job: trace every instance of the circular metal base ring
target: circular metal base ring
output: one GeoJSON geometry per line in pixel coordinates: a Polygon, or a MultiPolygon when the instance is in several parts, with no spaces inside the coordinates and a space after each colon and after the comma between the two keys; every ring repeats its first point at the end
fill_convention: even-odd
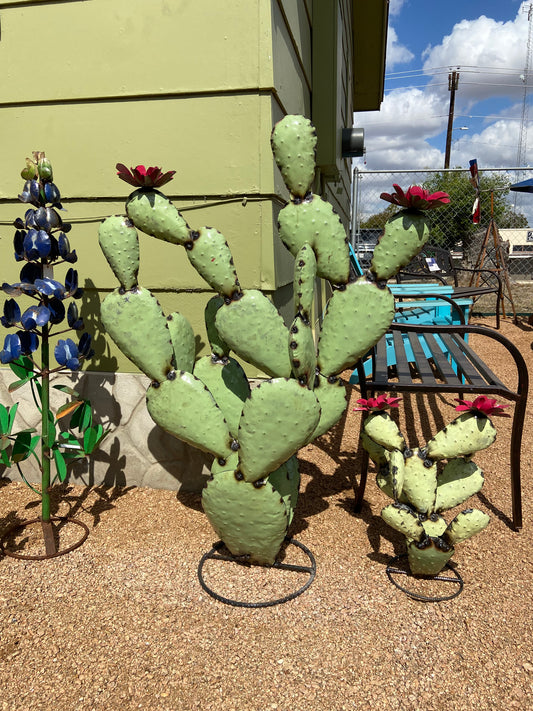
{"type": "Polygon", "coordinates": [[[459,595],[462,591],[464,586],[464,582],[460,574],[448,564],[444,566],[443,570],[447,569],[453,573],[453,577],[451,577],[439,574],[435,576],[415,576],[409,571],[399,568],[393,567],[395,562],[409,558],[406,553],[390,559],[386,569],[386,572],[389,579],[395,586],[410,597],[416,600],[426,602],[439,602],[453,599],[459,595]],[[404,575],[409,577],[454,584],[459,587],[452,594],[439,596],[428,596],[411,589],[402,586],[393,578],[393,574],[404,575]]]}
{"type": "Polygon", "coordinates": [[[44,560],[61,556],[73,551],[82,545],[88,537],[90,531],[87,525],[81,521],[68,517],[50,517],[49,521],[53,522],[72,523],[82,528],[83,532],[82,536],[78,541],[66,548],[52,553],[48,553],[41,555],[35,555],[16,553],[6,548],[5,543],[6,539],[15,532],[23,529],[37,523],[43,523],[40,517],[10,526],[4,533],[0,539],[0,550],[5,556],[23,560],[44,560]]]}
{"type": "Polygon", "coordinates": [[[307,590],[314,580],[316,573],[316,562],[314,557],[310,550],[301,543],[289,537],[284,540],[289,544],[292,544],[304,552],[310,561],[310,566],[304,566],[288,564],[281,562],[276,562],[270,567],[275,569],[288,570],[301,573],[303,572],[308,573],[309,577],[305,584],[295,591],[282,597],[272,600],[257,602],[250,602],[231,599],[223,596],[211,589],[206,583],[203,576],[203,568],[206,561],[211,559],[227,561],[242,565],[242,561],[235,557],[230,555],[223,555],[219,552],[224,545],[223,541],[220,541],[212,547],[212,549],[203,555],[198,566],[198,577],[201,587],[212,597],[218,601],[235,607],[258,608],[269,607],[284,603],[297,597],[307,590]]]}

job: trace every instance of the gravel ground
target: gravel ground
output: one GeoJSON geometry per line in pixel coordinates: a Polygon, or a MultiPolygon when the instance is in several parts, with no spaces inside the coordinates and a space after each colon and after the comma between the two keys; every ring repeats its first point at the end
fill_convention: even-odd
{"type": "MultiPolygon", "coordinates": [[[[302,493],[291,534],[315,554],[318,575],[310,588],[299,597],[280,606],[258,609],[234,608],[216,601],[201,588],[196,575],[199,561],[216,539],[200,507],[199,495],[141,488],[91,489],[68,485],[58,513],[71,512],[91,528],[84,545],[66,556],[41,562],[26,562],[4,557],[0,562],[0,707],[3,711],[121,709],[231,711],[378,709],[450,710],[528,708],[533,692],[532,595],[532,534],[531,419],[526,423],[523,454],[524,529],[518,534],[509,528],[510,496],[508,461],[509,419],[494,418],[500,434],[494,446],[475,457],[487,474],[484,489],[471,503],[491,514],[491,523],[484,533],[458,546],[454,559],[466,585],[460,597],[439,604],[415,602],[393,586],[384,571],[390,556],[403,552],[403,538],[387,528],[378,514],[388,500],[370,480],[362,515],[354,515],[352,486],[357,470],[357,440],[360,416],[349,408],[345,419],[328,435],[301,451],[302,493]]],[[[253,600],[274,598],[305,582],[301,573],[240,567],[210,560],[205,569],[206,581],[224,595],[253,600]]],[[[429,416],[419,419],[416,399],[406,398],[401,417],[408,416],[411,446],[454,417],[452,398],[435,398],[429,416]]],[[[36,496],[23,485],[1,480],[0,527],[37,515],[36,496]]],[[[502,330],[518,344],[531,365],[532,329],[527,325],[504,322],[502,330]]],[[[510,365],[495,352],[486,353],[500,374],[510,365]]],[[[286,558],[303,561],[302,555],[291,546],[286,558]]],[[[64,544],[80,533],[64,529],[64,544]]]]}

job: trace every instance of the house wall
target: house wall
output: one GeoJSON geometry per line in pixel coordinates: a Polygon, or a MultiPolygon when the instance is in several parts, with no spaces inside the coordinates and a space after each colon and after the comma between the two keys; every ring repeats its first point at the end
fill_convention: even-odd
{"type": "MultiPolygon", "coordinates": [[[[91,464],[90,483],[114,482],[113,458],[124,462],[123,481],[175,488],[184,480],[192,487],[187,469],[202,472],[204,458],[160,431],[144,411],[145,379],[106,336],[99,319],[100,302],[118,284],[97,245],[98,224],[106,215],[123,213],[129,186],[116,178],[114,163],[158,165],[178,172],[164,190],[193,228],[208,225],[218,228],[230,243],[242,287],[261,289],[269,294],[287,321],[292,320],[292,259],[276,236],[277,215],[288,195],[272,157],[269,140],[272,125],[286,113],[301,113],[315,119],[321,105],[320,89],[313,75],[313,56],[329,61],[333,46],[339,45],[333,69],[340,98],[318,138],[327,142],[329,129],[338,143],[340,126],[349,125],[351,3],[347,0],[193,0],[0,0],[1,43],[0,110],[3,178],[0,184],[0,258],[2,281],[18,281],[19,267],[12,258],[13,220],[25,211],[16,198],[23,184],[19,173],[32,150],[45,150],[54,167],[54,176],[63,197],[66,219],[74,225],[69,237],[79,256],[78,270],[86,291],[82,310],[88,330],[94,334],[96,355],[83,375],[74,377],[93,402],[98,415],[112,426],[113,432],[91,464]],[[313,18],[326,12],[332,16],[336,32],[317,44],[321,32],[313,32],[313,18]],[[38,52],[31,61],[21,49],[36,41],[38,52]]],[[[180,248],[141,235],[140,284],[153,292],[166,313],[179,309],[190,321],[198,338],[199,351],[207,352],[203,310],[210,293],[180,248]]],[[[327,194],[348,226],[349,181],[346,161],[338,160],[335,172],[323,165],[314,190],[327,194]]],[[[12,378],[10,370],[1,369],[3,403],[14,400],[4,387],[12,378]]],[[[29,424],[31,406],[21,407],[21,423],[29,424]]]]}

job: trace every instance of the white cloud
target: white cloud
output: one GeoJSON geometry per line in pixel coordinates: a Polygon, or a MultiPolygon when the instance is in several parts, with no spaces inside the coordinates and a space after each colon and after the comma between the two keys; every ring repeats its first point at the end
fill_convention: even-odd
{"type": "MultiPolygon", "coordinates": [[[[523,12],[523,8],[527,3],[522,3],[515,19],[505,22],[497,21],[483,15],[474,20],[463,20],[454,26],[450,35],[445,36],[440,44],[426,49],[422,55],[425,60],[423,68],[430,73],[433,68],[458,69],[460,76],[456,100],[459,104],[470,105],[483,99],[498,96],[516,97],[523,93],[523,84],[520,77],[525,66],[528,31],[527,13],[523,12]],[[492,68],[491,72],[483,72],[484,68],[492,68]]],[[[442,74],[435,78],[435,82],[443,82],[442,74]]],[[[438,90],[447,94],[447,85],[438,90]]]]}
{"type": "Polygon", "coordinates": [[[397,34],[394,28],[389,27],[388,32],[387,41],[386,60],[387,70],[389,70],[397,64],[410,62],[414,58],[414,54],[406,47],[398,43],[398,39],[397,34]]]}
{"type": "Polygon", "coordinates": [[[398,15],[401,11],[404,4],[405,4],[406,0],[390,0],[389,8],[389,12],[390,16],[394,16],[398,15]]]}

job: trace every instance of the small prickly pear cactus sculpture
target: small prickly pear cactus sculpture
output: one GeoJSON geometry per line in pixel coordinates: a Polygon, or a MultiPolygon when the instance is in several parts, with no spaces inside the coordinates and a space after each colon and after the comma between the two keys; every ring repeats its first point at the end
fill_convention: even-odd
{"type": "MultiPolygon", "coordinates": [[[[245,557],[251,563],[273,565],[291,522],[300,484],[296,456],[300,448],[325,432],[338,421],[346,407],[346,392],[338,376],[367,352],[388,329],[394,314],[394,299],[384,280],[404,264],[387,253],[387,271],[378,265],[370,275],[351,281],[348,244],[344,227],[330,204],[310,191],[314,180],[316,135],[311,122],[300,116],[287,116],[274,127],[271,138],[273,154],[290,193],[290,199],[279,215],[279,236],[294,257],[294,320],[288,328],[270,300],[261,291],[241,288],[229,246],[223,236],[213,228],[192,229],[168,199],[157,189],[172,178],[173,172],[163,174],[159,168],[128,168],[118,163],[118,176],[138,188],[126,201],[126,217],[113,215],[100,224],[99,243],[121,285],[102,303],[102,319],[107,331],[123,352],[153,381],[147,392],[147,407],[153,419],[167,431],[214,456],[212,476],[202,494],[203,506],[211,524],[233,555],[245,557]],[[181,313],[165,316],[151,293],[138,285],[139,251],[137,230],[185,248],[191,264],[215,292],[205,308],[205,323],[212,354],[196,358],[192,328],[181,313]],[[333,287],[316,348],[311,315],[316,277],[327,279],[333,287]],[[230,351],[267,374],[270,378],[252,390],[243,370],[230,351]]],[[[411,226],[404,241],[413,255],[422,246],[411,226]]]]}
{"type": "Polygon", "coordinates": [[[378,467],[377,484],[395,502],[383,508],[381,515],[388,524],[406,536],[409,566],[413,574],[431,576],[438,574],[454,553],[454,546],[484,529],[489,523],[489,516],[478,509],[465,509],[448,524],[441,513],[461,504],[480,490],[484,482],[483,471],[470,459],[474,453],[490,446],[496,438],[496,431],[488,415],[503,414],[503,406],[484,396],[477,397],[473,402],[460,400],[456,409],[463,412],[421,449],[408,449],[399,429],[384,408],[398,406],[398,398],[389,398],[382,395],[377,398],[361,399],[359,409],[369,413],[363,424],[362,444],[378,467]],[[447,459],[446,463],[439,471],[438,464],[447,459]]]}

